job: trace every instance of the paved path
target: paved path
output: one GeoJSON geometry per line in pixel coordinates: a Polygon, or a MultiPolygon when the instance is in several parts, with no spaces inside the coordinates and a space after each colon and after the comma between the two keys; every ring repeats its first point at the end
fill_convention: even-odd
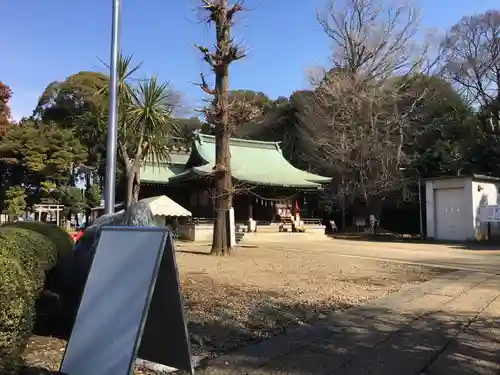
{"type": "Polygon", "coordinates": [[[263,342],[220,357],[210,362],[206,368],[197,370],[198,375],[285,375],[338,375],[496,375],[500,374],[500,276],[485,273],[466,271],[455,271],[441,276],[428,282],[403,288],[400,292],[359,307],[336,313],[312,326],[301,327],[263,342]]]}
{"type": "Polygon", "coordinates": [[[434,266],[456,269],[477,271],[500,274],[500,246],[497,251],[487,250],[464,250],[462,246],[458,245],[425,244],[411,243],[357,241],[326,238],[301,240],[298,236],[292,240],[261,240],[256,236],[249,241],[245,241],[245,245],[256,246],[302,252],[319,252],[327,255],[346,256],[350,257],[368,259],[434,266]]]}

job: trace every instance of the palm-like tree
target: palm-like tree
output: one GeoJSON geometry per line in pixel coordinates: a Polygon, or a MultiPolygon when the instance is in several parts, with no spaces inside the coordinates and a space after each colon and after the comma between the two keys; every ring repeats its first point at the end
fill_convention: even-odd
{"type": "MultiPolygon", "coordinates": [[[[140,186],[140,165],[146,160],[158,164],[169,161],[169,140],[176,131],[176,127],[172,119],[172,114],[175,104],[175,96],[167,83],[159,83],[156,76],[140,81],[138,85],[132,85],[132,75],[140,69],[141,65],[131,65],[132,56],[124,57],[120,55],[118,67],[118,147],[119,157],[125,168],[127,179],[127,197],[126,201],[127,207],[132,203],[138,201],[140,186]]],[[[108,94],[107,88],[100,93],[107,103],[108,94]]]]}

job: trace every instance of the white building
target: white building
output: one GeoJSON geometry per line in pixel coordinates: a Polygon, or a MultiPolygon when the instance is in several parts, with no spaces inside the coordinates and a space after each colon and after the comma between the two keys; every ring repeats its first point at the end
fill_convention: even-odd
{"type": "MultiPolygon", "coordinates": [[[[486,234],[487,226],[479,222],[479,207],[487,205],[498,205],[498,195],[500,183],[500,178],[477,175],[472,176],[446,177],[427,179],[425,183],[426,209],[426,219],[427,237],[440,240],[462,241],[484,239],[486,234]]],[[[492,228],[496,233],[498,228],[492,228]]]]}

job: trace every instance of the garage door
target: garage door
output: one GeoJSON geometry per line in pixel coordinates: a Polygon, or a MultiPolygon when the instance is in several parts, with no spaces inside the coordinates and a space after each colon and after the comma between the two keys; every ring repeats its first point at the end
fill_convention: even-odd
{"type": "Polygon", "coordinates": [[[435,190],[435,197],[436,239],[461,241],[466,239],[463,226],[464,219],[463,216],[465,213],[463,208],[464,194],[464,188],[453,188],[451,189],[441,189],[435,190]]]}

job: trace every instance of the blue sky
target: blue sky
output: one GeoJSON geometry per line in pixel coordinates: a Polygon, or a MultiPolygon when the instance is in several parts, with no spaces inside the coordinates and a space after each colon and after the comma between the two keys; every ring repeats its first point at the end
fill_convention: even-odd
{"type": "MultiPolygon", "coordinates": [[[[31,114],[39,96],[47,84],[82,70],[104,70],[100,60],[109,61],[111,0],[2,0],[1,13],[5,32],[0,35],[2,54],[0,61],[0,79],[10,86],[14,92],[11,107],[15,118],[31,114]]],[[[293,91],[307,86],[306,69],[312,66],[327,65],[329,57],[329,43],[314,19],[316,11],[325,5],[327,0],[247,0],[246,5],[251,11],[241,15],[234,36],[249,48],[248,58],[233,64],[229,83],[232,89],[248,89],[265,92],[272,97],[287,96],[293,91]]],[[[199,22],[196,10],[197,0],[122,0],[121,49],[127,54],[133,53],[137,62],[144,62],[141,75],[159,74],[161,80],[170,81],[174,89],[180,92],[187,109],[199,106],[203,96],[199,89],[190,83],[198,80],[200,71],[208,71],[192,43],[213,45],[214,31],[199,22]]],[[[418,0],[413,3],[423,11],[423,28],[443,30],[459,20],[462,16],[481,12],[499,5],[497,0],[418,0]]]]}

